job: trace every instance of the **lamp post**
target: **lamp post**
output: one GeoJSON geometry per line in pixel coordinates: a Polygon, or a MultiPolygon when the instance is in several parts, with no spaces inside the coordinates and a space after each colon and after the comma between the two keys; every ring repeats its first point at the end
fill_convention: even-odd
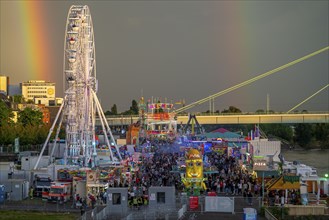
{"type": "Polygon", "coordinates": [[[262,173],[262,207],[264,204],[263,205],[264,202],[264,189],[265,185],[264,180],[264,170],[262,173]]]}

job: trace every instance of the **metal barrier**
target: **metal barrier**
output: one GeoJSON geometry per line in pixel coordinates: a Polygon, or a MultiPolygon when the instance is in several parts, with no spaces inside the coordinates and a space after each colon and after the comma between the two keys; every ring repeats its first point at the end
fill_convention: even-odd
{"type": "Polygon", "coordinates": [[[187,209],[187,207],[185,203],[182,208],[178,211],[178,219],[179,219],[183,218],[185,213],[186,213],[187,209]]]}
{"type": "Polygon", "coordinates": [[[244,212],[243,208],[252,208],[256,209],[259,214],[260,209],[262,205],[262,198],[260,197],[234,197],[234,209],[236,213],[242,213],[244,212]]]}
{"type": "Polygon", "coordinates": [[[97,207],[81,216],[80,220],[90,220],[88,219],[97,220],[104,220],[108,219],[115,220],[141,220],[156,219],[177,220],[183,216],[187,209],[185,204],[181,209],[173,208],[164,208],[160,205],[155,208],[150,208],[147,206],[142,206],[138,208],[132,207],[134,208],[129,208],[127,212],[117,213],[119,212],[113,213],[109,207],[105,207],[100,210],[100,207],[97,207]]]}
{"type": "Polygon", "coordinates": [[[277,220],[277,219],[266,207],[265,209],[265,218],[268,220],[277,220]]]}
{"type": "MultiPolygon", "coordinates": [[[[253,208],[257,210],[257,212],[259,212],[262,205],[262,198],[260,197],[250,197],[252,198],[237,196],[234,197],[230,196],[225,196],[223,195],[221,196],[212,197],[213,199],[217,201],[210,201],[211,197],[205,196],[199,196],[199,210],[201,213],[205,211],[209,211],[214,212],[222,212],[223,208],[225,208],[225,212],[240,213],[244,213],[244,208],[253,208]],[[205,199],[208,197],[210,200],[205,199]],[[208,204],[211,203],[213,204],[208,204]]],[[[190,205],[187,201],[187,210],[190,210],[190,205]]],[[[183,198],[182,196],[182,200],[184,200],[183,198]]]]}
{"type": "Polygon", "coordinates": [[[231,212],[233,215],[234,213],[234,197],[231,198],[229,197],[206,196],[205,199],[205,212],[231,212]]]}
{"type": "Polygon", "coordinates": [[[81,220],[89,219],[98,220],[104,220],[110,218],[114,220],[137,220],[160,219],[165,219],[167,220],[176,219],[174,220],[186,218],[186,213],[200,212],[200,214],[208,211],[213,212],[223,212],[240,213],[244,213],[244,208],[253,208],[257,210],[257,213],[259,213],[261,206],[261,197],[254,197],[250,198],[246,197],[231,197],[221,196],[213,197],[199,196],[199,200],[198,209],[194,211],[190,209],[190,205],[185,195],[180,196],[176,197],[176,207],[170,208],[159,205],[154,207],[150,207],[147,205],[143,205],[139,207],[131,207],[127,209],[127,211],[119,213],[117,209],[115,213],[108,207],[97,207],[89,213],[85,213],[81,218],[81,220]],[[209,203],[213,202],[213,204],[209,203]]]}

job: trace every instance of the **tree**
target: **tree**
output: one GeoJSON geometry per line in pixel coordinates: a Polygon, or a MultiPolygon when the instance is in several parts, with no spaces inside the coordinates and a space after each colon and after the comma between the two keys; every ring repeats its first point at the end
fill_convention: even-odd
{"type": "Polygon", "coordinates": [[[117,110],[117,106],[115,103],[111,108],[111,114],[116,115],[118,114],[117,110]]]}
{"type": "Polygon", "coordinates": [[[48,125],[43,125],[45,126],[40,126],[36,127],[39,129],[37,129],[36,140],[35,144],[43,144],[45,141],[49,132],[50,128],[50,126],[48,125]]]}
{"type": "Polygon", "coordinates": [[[259,109],[255,112],[259,114],[264,114],[266,112],[262,109],[259,109]]]}
{"type": "Polygon", "coordinates": [[[10,98],[13,103],[18,103],[19,104],[24,103],[24,97],[21,95],[13,95],[15,96],[11,96],[10,98]]]}
{"type": "Polygon", "coordinates": [[[230,105],[228,110],[226,109],[225,109],[220,113],[242,113],[242,111],[236,107],[232,106],[231,107],[230,105]]]}
{"type": "Polygon", "coordinates": [[[314,134],[315,138],[319,143],[321,148],[324,149],[328,149],[329,147],[329,124],[326,124],[323,123],[319,124],[315,124],[314,129],[314,134]]]}
{"type": "Polygon", "coordinates": [[[6,124],[10,124],[12,123],[12,119],[14,115],[11,110],[11,109],[7,107],[7,106],[3,100],[0,100],[0,127],[6,124]]]}
{"type": "Polygon", "coordinates": [[[19,131],[18,134],[21,146],[22,145],[33,145],[37,143],[37,131],[38,127],[31,124],[25,124],[27,125],[20,124],[18,130],[19,131]]]}
{"type": "Polygon", "coordinates": [[[104,113],[106,117],[107,116],[112,114],[110,110],[109,112],[108,110],[104,113]]]}
{"type": "Polygon", "coordinates": [[[263,124],[261,127],[264,132],[268,135],[270,136],[271,135],[285,140],[286,141],[291,142],[293,139],[293,130],[291,126],[290,125],[282,124],[263,124]]]}
{"type": "Polygon", "coordinates": [[[131,112],[136,115],[140,114],[139,113],[139,109],[138,104],[136,100],[132,100],[132,106],[130,108],[131,112]]]}
{"type": "Polygon", "coordinates": [[[0,145],[9,145],[14,143],[14,139],[16,138],[16,129],[14,125],[5,124],[1,126],[0,127],[0,145]]]}
{"type": "Polygon", "coordinates": [[[310,124],[298,124],[295,128],[295,137],[294,135],[295,140],[300,146],[304,148],[308,148],[310,147],[309,144],[311,143],[312,133],[312,129],[310,124]]]}
{"type": "Polygon", "coordinates": [[[18,113],[18,122],[24,126],[31,125],[42,125],[43,123],[42,119],[43,117],[43,113],[38,110],[34,110],[31,108],[28,107],[18,113]]]}

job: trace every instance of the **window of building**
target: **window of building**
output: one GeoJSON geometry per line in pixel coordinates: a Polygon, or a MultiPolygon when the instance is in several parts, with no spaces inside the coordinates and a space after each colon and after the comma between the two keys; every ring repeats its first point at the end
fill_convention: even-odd
{"type": "Polygon", "coordinates": [[[157,192],[157,203],[165,203],[165,192],[157,192]]]}
{"type": "Polygon", "coordinates": [[[121,193],[112,193],[112,204],[115,205],[120,205],[121,203],[121,193]]]}

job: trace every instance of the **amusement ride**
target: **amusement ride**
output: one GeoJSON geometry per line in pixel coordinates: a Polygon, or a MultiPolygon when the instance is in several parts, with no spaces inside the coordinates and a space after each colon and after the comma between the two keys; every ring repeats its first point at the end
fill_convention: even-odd
{"type": "MultiPolygon", "coordinates": [[[[96,60],[94,35],[91,15],[88,6],[80,6],[72,5],[68,13],[66,25],[64,45],[64,79],[65,96],[48,135],[34,169],[37,168],[44,151],[56,126],[56,132],[54,142],[54,146],[56,146],[60,129],[64,123],[66,134],[66,142],[63,161],[64,165],[76,165],[82,167],[94,167],[97,155],[95,131],[95,123],[96,113],[99,116],[101,123],[106,145],[108,146],[109,156],[109,162],[120,162],[122,159],[117,145],[114,139],[110,128],[106,119],[99,101],[97,97],[96,60]]],[[[50,156],[54,153],[55,147],[53,147],[50,156]]]]}

